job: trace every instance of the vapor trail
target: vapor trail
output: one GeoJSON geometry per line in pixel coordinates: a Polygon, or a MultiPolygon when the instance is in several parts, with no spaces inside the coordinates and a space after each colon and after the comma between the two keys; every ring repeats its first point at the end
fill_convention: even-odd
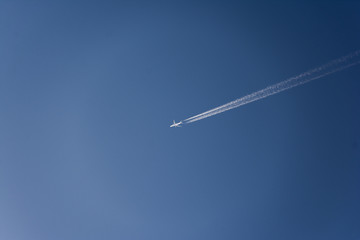
{"type": "Polygon", "coordinates": [[[228,103],[212,109],[205,112],[183,120],[184,123],[190,123],[230,110],[241,106],[267,97],[292,88],[306,83],[345,69],[355,65],[360,64],[360,50],[332,61],[328,63],[317,68],[313,69],[294,77],[288,79],[282,82],[272,85],[260,90],[228,103]]]}

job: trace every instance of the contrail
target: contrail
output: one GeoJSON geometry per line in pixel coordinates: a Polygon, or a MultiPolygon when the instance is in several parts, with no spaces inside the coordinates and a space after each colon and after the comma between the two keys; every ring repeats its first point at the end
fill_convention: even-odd
{"type": "Polygon", "coordinates": [[[314,69],[308,71],[299,75],[288,79],[279,83],[272,85],[260,90],[228,103],[212,109],[200,114],[190,117],[182,121],[187,124],[227,111],[241,106],[267,97],[292,88],[306,83],[340,71],[355,65],[360,64],[360,59],[358,58],[360,55],[360,50],[359,50],[330,62],[314,69]]]}

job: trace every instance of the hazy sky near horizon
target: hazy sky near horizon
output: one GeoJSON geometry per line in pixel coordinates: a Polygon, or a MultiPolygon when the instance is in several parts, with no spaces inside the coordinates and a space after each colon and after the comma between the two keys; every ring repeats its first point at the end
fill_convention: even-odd
{"type": "Polygon", "coordinates": [[[360,239],[360,66],[354,67],[254,103],[175,129],[169,127],[173,120],[182,120],[303,72],[360,49],[360,3],[355,1],[261,2],[211,1],[18,1],[2,0],[0,7],[0,239],[77,239],[158,239],[249,239],[253,240],[268,239],[360,239]]]}

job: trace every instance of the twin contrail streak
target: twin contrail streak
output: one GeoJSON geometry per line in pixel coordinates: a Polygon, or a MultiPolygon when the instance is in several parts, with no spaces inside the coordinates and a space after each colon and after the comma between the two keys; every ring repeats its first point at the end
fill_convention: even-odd
{"type": "Polygon", "coordinates": [[[190,117],[182,121],[185,123],[190,123],[204,119],[209,117],[241,106],[250,103],[267,97],[292,88],[309,82],[326,76],[345,69],[355,65],[360,64],[360,50],[355,52],[332,61],[326,64],[312,70],[306,72],[294,77],[288,79],[279,83],[272,85],[260,90],[228,103],[212,109],[200,114],[190,117]]]}

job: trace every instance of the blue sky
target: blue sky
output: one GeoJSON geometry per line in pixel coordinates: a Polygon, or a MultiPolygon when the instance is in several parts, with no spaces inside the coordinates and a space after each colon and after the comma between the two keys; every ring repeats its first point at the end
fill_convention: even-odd
{"type": "Polygon", "coordinates": [[[178,129],[168,128],[173,120],[181,120],[301,73],[360,48],[360,4],[355,1],[318,1],[291,3],[278,1],[274,3],[221,1],[0,1],[0,239],[34,239],[278,239],[360,239],[360,110],[360,67],[354,67],[282,93],[178,129]]]}

